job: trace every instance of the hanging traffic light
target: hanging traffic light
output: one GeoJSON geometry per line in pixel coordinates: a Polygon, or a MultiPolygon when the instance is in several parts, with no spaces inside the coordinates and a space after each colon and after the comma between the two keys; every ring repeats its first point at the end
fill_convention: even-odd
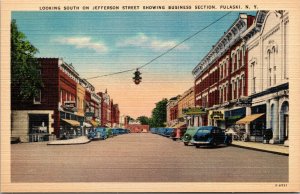
{"type": "Polygon", "coordinates": [[[138,69],[134,72],[134,76],[133,79],[135,84],[137,85],[141,82],[142,78],[140,75],[141,75],[141,74],[138,69]]]}

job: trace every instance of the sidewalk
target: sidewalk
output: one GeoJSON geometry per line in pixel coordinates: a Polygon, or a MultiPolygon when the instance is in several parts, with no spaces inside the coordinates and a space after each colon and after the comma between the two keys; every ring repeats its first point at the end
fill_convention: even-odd
{"type": "Polygon", "coordinates": [[[237,141],[233,141],[232,144],[232,146],[234,146],[242,148],[255,150],[272,153],[277,154],[284,155],[288,156],[289,154],[289,147],[286,147],[282,145],[270,144],[266,144],[254,142],[249,142],[237,141]]]}
{"type": "Polygon", "coordinates": [[[46,144],[49,145],[67,145],[82,144],[88,143],[92,140],[90,140],[85,136],[81,136],[73,139],[61,140],[50,141],[49,143],[46,144]]]}

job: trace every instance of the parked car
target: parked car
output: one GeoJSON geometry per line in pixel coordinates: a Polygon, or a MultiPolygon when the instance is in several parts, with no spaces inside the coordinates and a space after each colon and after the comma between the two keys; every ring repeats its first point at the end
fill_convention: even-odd
{"type": "Polygon", "coordinates": [[[113,137],[113,133],[112,128],[106,128],[107,137],[110,138],[108,137],[113,137]]]}
{"type": "Polygon", "coordinates": [[[166,128],[164,134],[163,135],[167,137],[170,137],[173,132],[175,132],[175,128],[166,128]]]}
{"type": "Polygon", "coordinates": [[[150,131],[153,135],[154,134],[156,133],[156,128],[151,128],[150,131]]]}
{"type": "Polygon", "coordinates": [[[158,134],[164,136],[164,135],[166,132],[166,128],[158,128],[158,134]]]}
{"type": "Polygon", "coordinates": [[[184,144],[185,145],[187,146],[193,138],[195,134],[199,128],[200,127],[190,127],[192,128],[188,128],[182,138],[182,140],[184,144]]]}
{"type": "Polygon", "coordinates": [[[186,133],[187,129],[188,128],[176,128],[172,134],[171,134],[170,138],[174,140],[175,141],[178,139],[182,139],[183,135],[186,133]]]}
{"type": "Polygon", "coordinates": [[[98,127],[96,128],[95,128],[89,131],[88,136],[88,138],[94,140],[99,139],[103,139],[103,140],[107,138],[107,135],[106,128],[102,127],[98,127]]]}
{"type": "Polygon", "coordinates": [[[225,134],[225,132],[221,129],[217,127],[213,126],[204,126],[199,128],[193,137],[191,143],[196,145],[197,148],[201,146],[199,145],[207,145],[216,146],[220,144],[224,144],[229,145],[232,143],[232,136],[230,135],[225,134]]]}

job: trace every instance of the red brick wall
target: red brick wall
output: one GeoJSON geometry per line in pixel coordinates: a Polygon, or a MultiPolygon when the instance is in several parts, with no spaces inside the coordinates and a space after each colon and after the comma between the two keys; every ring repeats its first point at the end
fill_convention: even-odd
{"type": "Polygon", "coordinates": [[[44,86],[41,90],[41,104],[33,104],[33,99],[30,99],[25,101],[21,101],[15,97],[19,94],[19,92],[18,88],[12,88],[11,94],[11,109],[14,110],[52,110],[57,109],[58,105],[59,96],[58,87],[58,59],[56,58],[46,59],[42,58],[44,59],[38,59],[41,64],[41,75],[44,86]]]}
{"type": "Polygon", "coordinates": [[[148,133],[149,131],[149,125],[145,125],[133,124],[129,124],[125,125],[125,128],[130,130],[132,134],[133,133],[138,133],[142,132],[143,128],[145,131],[146,129],[148,133]]]}

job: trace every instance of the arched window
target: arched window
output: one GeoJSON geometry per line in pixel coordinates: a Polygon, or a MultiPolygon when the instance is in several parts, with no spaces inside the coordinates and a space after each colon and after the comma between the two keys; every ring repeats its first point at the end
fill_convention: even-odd
{"type": "Polygon", "coordinates": [[[240,50],[238,49],[236,54],[237,56],[236,65],[236,69],[238,69],[240,64],[239,65],[240,59],[240,50]]]}
{"type": "Polygon", "coordinates": [[[272,73],[271,58],[271,52],[269,49],[267,55],[268,53],[268,86],[270,87],[272,84],[272,73]]]}
{"type": "Polygon", "coordinates": [[[275,47],[273,47],[272,50],[272,61],[273,65],[272,63],[273,71],[273,85],[276,85],[276,67],[275,52],[275,47]]]}
{"type": "Polygon", "coordinates": [[[235,54],[233,52],[231,57],[232,57],[231,61],[232,59],[232,72],[236,71],[235,70],[235,54]]]}

